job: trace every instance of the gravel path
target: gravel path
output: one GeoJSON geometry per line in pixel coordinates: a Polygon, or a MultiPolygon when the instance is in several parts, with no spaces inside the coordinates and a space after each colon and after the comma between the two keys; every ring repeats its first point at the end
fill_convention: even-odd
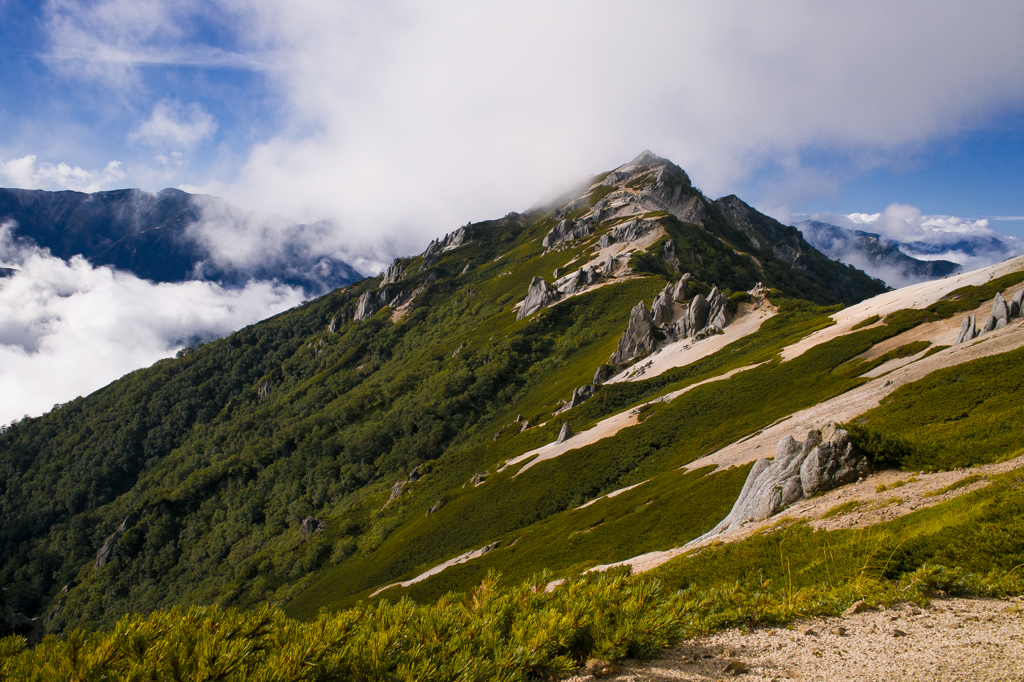
{"type": "MultiPolygon", "coordinates": [[[[969,681],[1024,680],[1024,601],[1020,597],[1010,601],[990,599],[936,599],[927,610],[904,604],[890,609],[870,610],[851,616],[802,620],[790,626],[758,629],[746,632],[733,628],[690,640],[652,661],[626,661],[608,679],[632,682],[663,680],[746,680],[752,682],[773,680],[902,682],[916,680],[969,681]]],[[[586,673],[570,679],[575,682],[595,679],[586,673]]]]}

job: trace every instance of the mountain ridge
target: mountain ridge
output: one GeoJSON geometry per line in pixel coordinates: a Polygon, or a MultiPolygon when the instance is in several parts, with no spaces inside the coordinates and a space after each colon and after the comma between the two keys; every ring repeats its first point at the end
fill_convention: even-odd
{"type": "Polygon", "coordinates": [[[1024,280],[1018,270],[871,319],[871,312],[792,358],[782,351],[837,324],[840,305],[887,292],[883,283],[822,256],[794,230],[756,212],[736,197],[710,201],[658,157],[640,155],[556,206],[463,226],[412,257],[400,258],[380,277],[364,279],[214,342],[198,346],[49,412],[4,428],[0,436],[0,543],[5,559],[0,574],[17,609],[42,615],[53,632],[106,626],[125,613],[192,603],[247,607],[266,602],[284,604],[290,614],[310,618],[320,607],[340,608],[470,551],[491,547],[478,558],[382,596],[427,599],[477,583],[487,569],[501,564],[514,581],[543,566],[559,577],[700,537],[724,517],[743,486],[750,463],[715,472],[700,459],[871,381],[867,373],[904,356],[872,352],[916,329],[938,330],[952,315],[976,309],[1024,280]],[[620,414],[629,418],[629,427],[530,466],[524,455],[620,414]],[[641,370],[661,351],[678,353],[678,363],[645,377],[641,370]],[[517,316],[538,278],[546,284],[541,306],[517,316]],[[686,353],[722,335],[730,341],[709,354],[686,353]],[[743,319],[757,322],[730,338],[729,326],[743,319]],[[620,358],[625,336],[642,340],[620,358]],[[606,368],[629,379],[612,382],[606,368]]]}

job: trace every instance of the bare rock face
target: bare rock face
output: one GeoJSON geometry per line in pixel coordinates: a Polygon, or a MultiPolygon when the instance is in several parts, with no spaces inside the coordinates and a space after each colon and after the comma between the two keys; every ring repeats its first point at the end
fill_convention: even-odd
{"type": "Polygon", "coordinates": [[[613,244],[614,240],[610,234],[606,233],[599,238],[598,243],[598,248],[606,248],[613,244]]]}
{"type": "Polygon", "coordinates": [[[326,522],[310,516],[304,519],[300,527],[300,532],[301,538],[300,542],[304,542],[326,529],[326,522]]]}
{"type": "Polygon", "coordinates": [[[1011,318],[1019,317],[1024,315],[1024,289],[1022,289],[1013,296],[1009,305],[1009,312],[1011,318]]]}
{"type": "Polygon", "coordinates": [[[714,286],[707,300],[709,305],[708,320],[705,328],[713,328],[717,330],[723,330],[729,321],[728,300],[726,296],[714,286]]]}
{"type": "Polygon", "coordinates": [[[692,277],[691,273],[684,273],[678,282],[677,282],[672,291],[672,298],[674,301],[681,302],[686,300],[687,286],[692,277]]]}
{"type": "Polygon", "coordinates": [[[387,269],[383,275],[380,287],[382,288],[389,284],[393,284],[399,281],[404,274],[404,269],[401,264],[400,259],[396,258],[393,262],[387,269]]]}
{"type": "Polygon", "coordinates": [[[136,518],[134,514],[129,514],[109,537],[108,536],[101,548],[98,550],[96,559],[94,565],[96,569],[100,569],[105,566],[118,540],[123,533],[135,523],[136,518]]]}
{"type": "Polygon", "coordinates": [[[570,427],[568,422],[565,422],[562,427],[556,442],[558,445],[572,438],[575,434],[570,427]]]}
{"type": "Polygon", "coordinates": [[[610,364],[624,364],[646,353],[650,353],[654,350],[656,343],[653,333],[652,317],[641,300],[632,310],[627,328],[620,340],[617,351],[610,358],[610,364]]]}
{"type": "Polygon", "coordinates": [[[782,243],[774,245],[773,252],[775,257],[786,262],[793,268],[799,270],[806,270],[807,267],[804,255],[801,251],[788,244],[782,243]]]}
{"type": "Polygon", "coordinates": [[[564,243],[588,236],[592,233],[592,227],[589,221],[582,220],[578,221],[563,219],[543,238],[542,245],[549,249],[564,243]]]}
{"type": "Polygon", "coordinates": [[[583,403],[593,395],[596,389],[595,385],[587,385],[574,389],[570,400],[553,414],[558,414],[562,412],[567,411],[583,403]]]}
{"type": "Polygon", "coordinates": [[[444,247],[442,241],[438,240],[432,240],[423,254],[423,259],[420,270],[422,272],[435,265],[439,260],[444,247]]]}
{"type": "Polygon", "coordinates": [[[338,315],[334,315],[331,319],[328,326],[328,333],[333,334],[337,331],[339,324],[338,315]]]}
{"type": "Polygon", "coordinates": [[[976,337],[975,321],[974,316],[970,315],[965,317],[962,322],[959,334],[955,343],[960,344],[971,340],[976,337]]]}
{"type": "Polygon", "coordinates": [[[676,254],[674,241],[670,239],[665,242],[663,253],[663,259],[678,271],[680,264],[676,254]]]}
{"type": "Polygon", "coordinates": [[[651,312],[652,320],[655,325],[662,326],[670,324],[674,316],[673,293],[674,287],[670,282],[658,295],[653,302],[651,312]]]}
{"type": "Polygon", "coordinates": [[[778,444],[774,461],[763,457],[756,461],[738,498],[729,514],[713,529],[693,542],[697,542],[740,527],[746,523],[764,520],[803,498],[853,482],[871,471],[870,463],[852,447],[848,432],[829,422],[823,431],[811,430],[803,443],[787,435],[778,444]]]}
{"type": "Polygon", "coordinates": [[[996,293],[994,299],[991,316],[995,321],[995,328],[1002,328],[1008,323],[1010,316],[1010,311],[1007,303],[1000,293],[996,293]]]}
{"type": "Polygon", "coordinates": [[[600,385],[615,375],[615,370],[608,365],[602,364],[596,369],[592,382],[595,386],[600,385]]]}
{"type": "Polygon", "coordinates": [[[362,321],[370,318],[382,307],[375,292],[367,291],[362,294],[358,300],[356,310],[354,317],[355,321],[362,321]]]}
{"type": "Polygon", "coordinates": [[[642,219],[634,219],[615,227],[610,234],[614,242],[621,243],[628,243],[636,241],[642,238],[658,227],[658,223],[652,220],[642,219]]]}
{"type": "Polygon", "coordinates": [[[575,271],[556,280],[554,285],[557,291],[564,295],[568,295],[576,293],[584,289],[588,286],[595,284],[600,280],[600,277],[593,267],[588,266],[575,271]]]}
{"type": "Polygon", "coordinates": [[[470,243],[469,234],[468,230],[471,226],[470,222],[451,233],[446,235],[442,243],[442,250],[447,251],[452,250],[462,245],[470,243]]]}
{"type": "Polygon", "coordinates": [[[516,320],[520,320],[543,308],[548,306],[557,301],[560,297],[557,291],[551,289],[543,278],[539,277],[534,277],[529,287],[526,297],[521,305],[516,320]]]}
{"type": "Polygon", "coordinates": [[[675,324],[675,335],[680,338],[691,337],[699,340],[722,330],[726,327],[730,320],[728,309],[728,298],[714,286],[707,299],[699,294],[694,296],[680,320],[675,324]]]}
{"type": "Polygon", "coordinates": [[[264,379],[260,384],[257,389],[257,398],[260,399],[266,398],[272,390],[272,382],[268,379],[264,379]]]}
{"type": "Polygon", "coordinates": [[[617,261],[615,257],[609,254],[604,264],[604,274],[607,276],[612,276],[616,268],[617,261]]]}
{"type": "Polygon", "coordinates": [[[708,314],[710,310],[710,304],[700,293],[693,297],[683,317],[680,321],[679,330],[679,336],[684,337],[693,336],[705,327],[708,319],[708,314]]]}

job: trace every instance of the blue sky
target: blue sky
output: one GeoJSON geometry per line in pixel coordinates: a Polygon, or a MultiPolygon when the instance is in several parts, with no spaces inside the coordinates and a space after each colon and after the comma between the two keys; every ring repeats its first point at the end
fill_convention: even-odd
{"type": "Polygon", "coordinates": [[[594,172],[613,167],[645,148],[676,160],[710,196],[734,193],[783,219],[815,212],[876,213],[895,203],[915,206],[924,214],[990,220],[989,227],[1024,236],[1024,222],[992,219],[1024,215],[1024,7],[1019,3],[845,3],[840,8],[805,2],[639,3],[627,15],[617,3],[516,3],[309,2],[120,0],[31,2],[0,0],[0,175],[0,184],[90,190],[136,185],[150,191],[171,186],[223,195],[238,204],[303,220],[332,219],[338,223],[338,245],[381,258],[418,249],[440,231],[530,206],[537,199],[594,172]]]}
{"type": "MultiPolygon", "coordinates": [[[[1023,234],[1024,206],[1024,2],[748,1],[622,3],[603,0],[498,3],[397,0],[0,0],[0,186],[79,191],[139,187],[153,192],[168,186],[216,195],[254,213],[207,216],[196,229],[211,258],[248,263],[307,233],[309,250],[342,258],[368,274],[460,225],[523,210],[648,149],[674,161],[712,198],[733,193],[785,222],[815,217],[912,241],[955,242],[959,235],[1023,234]],[[330,220],[334,227],[287,234],[287,221],[259,217],[259,212],[305,222],[330,220]]],[[[155,284],[13,243],[0,223],[0,265],[19,269],[0,286],[0,422],[40,412],[177,351],[183,337],[217,337],[294,305],[304,293],[269,281],[230,291],[207,282],[155,284]]],[[[1010,239],[1008,252],[1024,251],[1024,243],[1010,239]]]]}

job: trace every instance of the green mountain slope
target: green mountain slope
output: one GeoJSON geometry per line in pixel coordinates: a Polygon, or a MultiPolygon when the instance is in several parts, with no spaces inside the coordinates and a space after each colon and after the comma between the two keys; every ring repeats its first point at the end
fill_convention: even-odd
{"type": "Polygon", "coordinates": [[[179,604],[255,605],[269,600],[305,617],[324,605],[341,606],[466,552],[499,542],[483,559],[453,567],[433,580],[387,591],[424,598],[477,582],[488,567],[502,565],[511,580],[545,567],[561,574],[682,543],[710,529],[729,509],[747,470],[678,472],[676,468],[794,412],[860,384],[867,368],[848,361],[907,327],[898,323],[858,331],[782,364],[779,349],[831,322],[832,305],[858,301],[885,291],[883,284],[815,252],[794,232],[731,198],[712,202],[700,195],[680,168],[646,153],[554,206],[465,227],[414,258],[400,259],[385,279],[369,279],[123,378],[94,394],[4,428],[0,438],[0,579],[15,610],[46,616],[50,630],[108,625],[123,614],[179,604]],[[696,362],[646,380],[603,385],[583,404],[552,416],[615,352],[637,301],[651,302],[684,272],[692,273],[691,295],[719,288],[727,298],[763,282],[780,311],[751,334],[696,362]],[[641,424],[516,475],[528,462],[497,471],[502,463],[555,440],[566,421],[577,431],[664,394],[758,362],[766,364],[644,409],[641,424]],[[547,280],[597,261],[597,279],[521,320],[515,310],[537,276],[547,280]],[[575,509],[599,495],[651,480],[607,504],[575,509]],[[303,543],[299,527],[308,516],[325,522],[323,531],[303,543]],[[602,270],[603,253],[620,250],[613,270],[602,270]],[[559,229],[578,231],[568,239],[551,238],[559,229]]]}

